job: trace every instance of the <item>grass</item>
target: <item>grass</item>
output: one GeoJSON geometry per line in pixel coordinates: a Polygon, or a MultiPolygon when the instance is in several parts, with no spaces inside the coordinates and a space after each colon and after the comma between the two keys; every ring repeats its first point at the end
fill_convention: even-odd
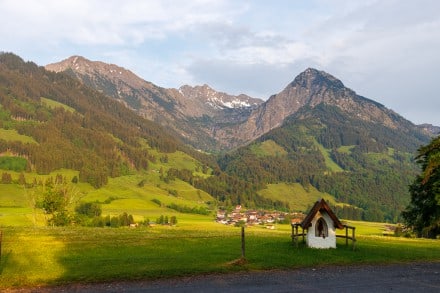
{"type": "Polygon", "coordinates": [[[345,154],[349,154],[347,155],[351,154],[352,150],[355,146],[353,145],[349,145],[351,146],[341,146],[336,150],[339,152],[345,154]]]}
{"type": "Polygon", "coordinates": [[[320,192],[312,186],[309,186],[306,190],[301,184],[297,183],[288,184],[286,183],[280,183],[276,184],[268,184],[266,189],[259,191],[259,194],[264,197],[274,200],[286,201],[290,203],[290,208],[296,211],[300,211],[307,212],[310,207],[319,199],[323,198],[333,204],[335,203],[334,197],[329,194],[320,192]]]}
{"type": "Polygon", "coordinates": [[[47,98],[41,97],[41,102],[46,106],[52,109],[59,108],[63,108],[67,111],[73,113],[77,111],[73,108],[64,104],[47,98]]]}
{"type": "MultiPolygon", "coordinates": [[[[74,176],[79,176],[77,171],[62,169],[46,175],[41,175],[34,173],[25,173],[26,182],[44,182],[50,177],[55,178],[57,174],[61,174],[68,184],[70,192],[73,196],[73,201],[69,209],[73,210],[76,204],[81,201],[88,202],[98,202],[102,204],[103,215],[118,215],[125,212],[133,215],[136,221],[142,221],[145,217],[153,221],[160,215],[176,216],[176,212],[165,207],[172,203],[182,206],[194,207],[205,206],[207,201],[214,201],[210,195],[203,191],[197,189],[189,184],[177,179],[166,183],[159,179],[160,174],[154,170],[116,178],[109,178],[108,184],[100,189],[96,189],[85,183],[72,184],[71,181],[74,176]],[[160,200],[162,206],[152,203],[154,199],[160,200]],[[139,186],[140,181],[144,181],[144,186],[139,186]],[[109,199],[114,199],[108,203],[104,203],[109,199]]],[[[31,199],[42,199],[43,187],[25,188],[17,184],[0,184],[0,226],[22,226],[45,225],[45,219],[41,209],[37,209],[35,215],[31,203],[31,199]]],[[[18,180],[20,172],[4,171],[10,173],[13,181],[18,180]]],[[[194,163],[187,162],[188,166],[195,167],[194,163]]],[[[182,216],[178,215],[178,219],[182,216]]]]}
{"type": "MultiPolygon", "coordinates": [[[[219,273],[239,271],[296,268],[326,265],[371,264],[420,261],[440,261],[440,247],[439,240],[414,239],[374,236],[381,229],[369,227],[371,234],[359,235],[355,252],[344,245],[341,239],[337,249],[324,250],[310,249],[303,246],[297,248],[291,245],[290,225],[277,225],[277,230],[268,230],[258,226],[246,228],[246,263],[234,264],[241,254],[240,229],[214,223],[206,217],[184,219],[177,227],[159,226],[151,228],[83,228],[79,227],[59,228],[42,227],[38,228],[3,228],[2,258],[0,264],[0,289],[28,286],[52,285],[73,282],[89,282],[171,277],[208,273],[219,273]]],[[[362,226],[363,221],[356,224],[362,226]]]]}
{"type": "MultiPolygon", "coordinates": [[[[440,249],[439,240],[428,240],[397,238],[381,236],[385,227],[384,223],[348,222],[356,227],[357,243],[355,252],[340,243],[337,250],[317,250],[292,246],[290,237],[291,229],[289,225],[276,225],[275,231],[259,226],[246,228],[246,262],[236,263],[241,255],[240,229],[214,223],[212,216],[179,213],[166,207],[170,203],[192,207],[205,205],[207,201],[213,200],[209,195],[178,179],[167,183],[160,180],[159,169],[184,168],[196,171],[201,169],[197,162],[180,152],[168,155],[171,163],[152,163],[149,171],[116,178],[109,178],[109,182],[104,188],[96,189],[85,183],[72,184],[70,180],[79,173],[71,170],[59,170],[47,175],[39,175],[35,173],[25,173],[26,182],[43,181],[60,173],[65,178],[76,201],[102,202],[103,215],[117,215],[125,211],[133,215],[137,222],[148,218],[153,221],[161,215],[178,217],[177,227],[162,226],[131,228],[99,228],[71,227],[61,228],[45,226],[45,217],[41,210],[32,210],[31,199],[40,196],[42,187],[25,188],[16,184],[0,184],[0,229],[3,233],[2,250],[0,262],[0,290],[17,287],[41,286],[75,282],[92,282],[122,279],[157,278],[181,276],[203,273],[220,273],[244,270],[261,270],[279,268],[297,268],[307,266],[334,264],[342,265],[347,264],[378,263],[420,261],[440,261],[440,249]],[[178,190],[177,194],[170,195],[170,190],[178,190]],[[154,199],[159,200],[162,204],[153,203],[154,199]]],[[[322,196],[332,203],[332,199],[312,188],[304,189],[300,184],[275,184],[262,191],[266,197],[290,201],[296,209],[304,211],[322,196]]],[[[15,181],[21,173],[9,171],[15,181]]]]}
{"type": "Polygon", "coordinates": [[[24,143],[33,143],[38,144],[32,137],[24,135],[19,134],[15,129],[6,129],[0,128],[0,136],[3,140],[10,141],[18,141],[24,143]]]}
{"type": "Polygon", "coordinates": [[[313,139],[314,143],[317,146],[324,157],[325,163],[329,171],[334,172],[343,172],[344,170],[335,162],[331,159],[330,154],[331,150],[324,148],[324,146],[317,142],[315,138],[314,141],[313,139]]]}
{"type": "Polygon", "coordinates": [[[283,156],[287,155],[287,151],[282,147],[272,140],[267,140],[261,143],[252,145],[251,149],[254,154],[258,156],[271,156],[276,157],[283,156]]]}

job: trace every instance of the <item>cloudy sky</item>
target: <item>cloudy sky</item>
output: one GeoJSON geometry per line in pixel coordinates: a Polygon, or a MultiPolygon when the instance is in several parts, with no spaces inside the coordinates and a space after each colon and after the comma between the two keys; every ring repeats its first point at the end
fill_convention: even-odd
{"type": "Polygon", "coordinates": [[[126,0],[122,1],[110,0],[40,0],[0,0],[0,51],[12,52],[27,60],[42,65],[59,61],[73,55],[81,55],[89,59],[117,64],[162,87],[178,87],[184,84],[196,85],[207,84],[217,90],[233,94],[243,93],[264,99],[280,91],[300,73],[308,67],[313,67],[330,73],[361,95],[380,102],[415,123],[431,123],[440,127],[440,0],[361,0],[279,0],[184,0],[126,0]]]}

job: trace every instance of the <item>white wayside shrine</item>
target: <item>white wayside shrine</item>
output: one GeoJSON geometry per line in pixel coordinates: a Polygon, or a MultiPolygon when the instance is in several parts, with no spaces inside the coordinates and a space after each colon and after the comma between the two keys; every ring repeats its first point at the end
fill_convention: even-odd
{"type": "Polygon", "coordinates": [[[336,237],[341,237],[352,240],[354,245],[355,238],[354,234],[355,228],[342,224],[323,198],[321,201],[317,201],[303,221],[299,223],[292,223],[292,237],[293,241],[297,246],[299,236],[305,237],[305,241],[308,247],[324,249],[332,248],[336,248],[336,237]],[[343,229],[346,228],[346,235],[336,236],[336,229],[343,229]],[[348,229],[352,229],[353,232],[352,237],[348,237],[348,229]],[[302,233],[298,233],[298,228],[301,227],[303,231],[302,233]]]}

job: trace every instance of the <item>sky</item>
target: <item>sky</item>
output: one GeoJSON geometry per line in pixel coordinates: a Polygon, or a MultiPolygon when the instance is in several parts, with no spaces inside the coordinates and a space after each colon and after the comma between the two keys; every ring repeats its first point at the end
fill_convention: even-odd
{"type": "Polygon", "coordinates": [[[77,54],[91,60],[115,64],[130,70],[144,79],[165,88],[177,88],[184,84],[195,85],[207,84],[216,90],[232,94],[242,93],[265,100],[284,89],[298,74],[310,67],[325,71],[333,75],[358,94],[381,103],[416,124],[428,123],[440,126],[440,1],[434,0],[284,0],[183,0],[69,0],[0,0],[0,51],[15,53],[25,60],[43,66],[77,54]]]}

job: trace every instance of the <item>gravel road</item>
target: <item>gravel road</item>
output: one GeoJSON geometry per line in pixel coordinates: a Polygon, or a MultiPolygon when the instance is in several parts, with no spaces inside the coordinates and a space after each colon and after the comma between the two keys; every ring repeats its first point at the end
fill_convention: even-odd
{"type": "Polygon", "coordinates": [[[123,281],[93,284],[71,284],[57,287],[24,289],[14,290],[9,292],[113,292],[242,292],[250,292],[254,293],[265,292],[360,292],[440,292],[440,261],[430,263],[422,263],[379,265],[335,266],[316,267],[290,270],[279,270],[252,272],[246,272],[230,274],[218,274],[197,276],[153,281],[149,280],[137,281],[123,281]]]}

